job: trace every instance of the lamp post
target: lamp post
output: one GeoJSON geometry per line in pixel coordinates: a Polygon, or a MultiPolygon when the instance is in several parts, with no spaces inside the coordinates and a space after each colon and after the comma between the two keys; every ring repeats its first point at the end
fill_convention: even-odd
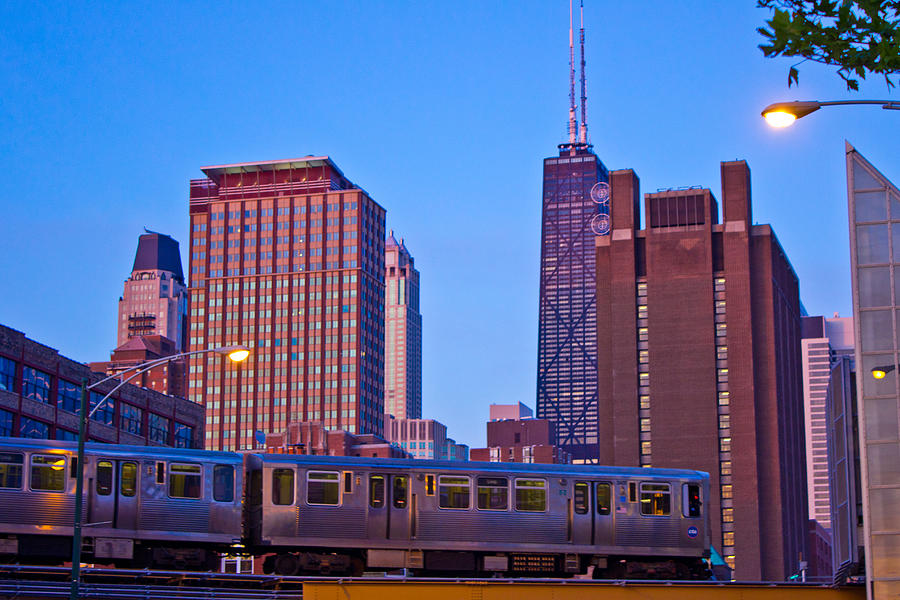
{"type": "Polygon", "coordinates": [[[892,110],[900,110],[900,102],[884,100],[849,100],[845,101],[800,101],[775,103],[766,107],[761,114],[771,126],[779,128],[790,126],[796,120],[818,110],[824,106],[849,105],[880,105],[883,109],[892,110]]]}
{"type": "Polygon", "coordinates": [[[237,345],[184,352],[141,363],[91,384],[86,377],[82,379],[81,392],[81,402],[79,418],[78,446],[76,464],[76,485],[73,530],[71,585],[70,600],[79,599],[80,583],[80,571],[82,536],[82,518],[86,429],[90,418],[116,391],[136,377],[158,366],[183,357],[208,353],[214,353],[226,356],[233,362],[241,362],[249,356],[250,350],[247,346],[237,345]],[[88,392],[105,383],[123,376],[130,373],[101,398],[88,414],[88,392]]]}

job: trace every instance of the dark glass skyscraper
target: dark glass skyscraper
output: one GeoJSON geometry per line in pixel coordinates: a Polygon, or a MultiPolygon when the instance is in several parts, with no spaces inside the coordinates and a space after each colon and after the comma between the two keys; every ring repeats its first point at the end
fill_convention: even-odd
{"type": "Polygon", "coordinates": [[[556,425],[558,445],[571,454],[574,462],[596,462],[598,458],[598,436],[595,255],[594,237],[609,233],[608,171],[587,143],[560,144],[560,156],[544,159],[540,292],[538,339],[537,417],[551,420],[556,425]]]}

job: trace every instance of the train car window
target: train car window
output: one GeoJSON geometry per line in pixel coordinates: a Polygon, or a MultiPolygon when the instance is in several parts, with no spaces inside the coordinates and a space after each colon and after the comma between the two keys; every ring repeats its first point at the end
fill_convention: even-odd
{"type": "Polygon", "coordinates": [[[640,500],[641,508],[641,514],[653,516],[664,516],[670,514],[671,504],[671,490],[669,484],[641,483],[641,496],[640,500]]]}
{"type": "Polygon", "coordinates": [[[12,453],[0,453],[0,488],[10,488],[19,489],[22,485],[22,476],[24,457],[22,454],[12,453]]]}
{"type": "Polygon", "coordinates": [[[230,465],[220,465],[214,465],[213,474],[213,496],[215,501],[220,502],[233,502],[234,498],[234,467],[230,465]]]}
{"type": "Polygon", "coordinates": [[[156,462],[156,483],[161,485],[165,483],[165,462],[156,462]]]}
{"type": "Polygon", "coordinates": [[[372,508],[382,508],[385,503],[384,499],[385,487],[384,475],[370,475],[369,480],[369,503],[372,508]]]}
{"type": "Polygon", "coordinates": [[[169,474],[168,495],[172,498],[178,498],[197,499],[201,498],[202,492],[202,467],[197,464],[178,464],[174,463],[169,465],[169,474]]]}
{"type": "Polygon", "coordinates": [[[509,487],[507,478],[483,477],[477,478],[477,507],[481,510],[508,510],[508,505],[509,487]]]}
{"type": "Polygon", "coordinates": [[[285,468],[276,468],[272,470],[272,501],[274,505],[290,505],[294,503],[294,470],[285,468]]]}
{"type": "Polygon", "coordinates": [[[340,501],[339,476],[338,472],[330,472],[310,471],[307,475],[307,504],[330,505],[338,505],[340,501]]]}
{"type": "Polygon", "coordinates": [[[629,502],[637,502],[637,488],[635,482],[629,482],[629,502]]]}
{"type": "Polygon", "coordinates": [[[439,507],[447,509],[468,509],[470,502],[470,481],[468,477],[452,476],[440,476],[438,481],[439,495],[439,507]]]}
{"type": "Polygon", "coordinates": [[[131,497],[135,496],[137,487],[137,480],[138,468],[136,463],[132,462],[126,462],[121,464],[120,494],[125,497],[131,497]]]}
{"type": "Polygon", "coordinates": [[[542,512],[546,510],[546,482],[543,480],[527,479],[515,479],[516,505],[516,510],[520,511],[537,512],[542,512]]]}
{"type": "Polygon", "coordinates": [[[353,473],[350,471],[343,472],[344,490],[343,490],[345,494],[352,493],[352,489],[353,473]]]}
{"type": "Polygon", "coordinates": [[[700,517],[701,511],[700,486],[696,484],[683,484],[683,498],[682,502],[683,510],[683,515],[686,517],[700,517]]]}
{"type": "Polygon", "coordinates": [[[425,483],[426,490],[426,496],[435,496],[435,475],[426,475],[426,485],[425,483]]]}
{"type": "Polygon", "coordinates": [[[393,506],[396,508],[407,508],[408,486],[408,476],[394,476],[393,481],[393,488],[392,492],[393,506]]]}
{"type": "Polygon", "coordinates": [[[66,461],[65,457],[57,455],[32,455],[31,460],[30,486],[32,490],[60,492],[64,491],[65,481],[65,471],[66,461]]]}
{"type": "Polygon", "coordinates": [[[77,456],[70,457],[70,461],[69,478],[76,478],[78,470],[77,468],[78,460],[77,456]]]}
{"type": "Polygon", "coordinates": [[[610,483],[598,483],[596,487],[597,509],[597,513],[601,515],[608,515],[611,513],[612,487],[610,483]]]}
{"type": "Polygon", "coordinates": [[[576,482],[574,485],[574,510],[576,514],[587,514],[589,507],[589,484],[586,482],[576,482]]]}
{"type": "Polygon", "coordinates": [[[96,489],[98,495],[106,496],[111,494],[113,485],[113,464],[109,461],[98,461],[96,472],[96,489]]]}

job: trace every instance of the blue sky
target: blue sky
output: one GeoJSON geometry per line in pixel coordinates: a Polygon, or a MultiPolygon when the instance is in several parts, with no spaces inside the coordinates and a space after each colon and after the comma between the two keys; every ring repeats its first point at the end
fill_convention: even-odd
{"type": "MultiPolygon", "coordinates": [[[[568,68],[568,6],[564,0],[499,2],[424,1],[310,2],[0,3],[0,156],[6,166],[0,225],[0,321],[78,361],[103,360],[115,344],[116,305],[143,227],[171,234],[186,248],[188,181],[205,165],[329,154],[348,177],[388,210],[387,225],[405,238],[421,272],[424,331],[424,413],[447,424],[450,436],[475,446],[483,445],[489,404],[522,401],[534,407],[542,162],[566,136],[568,68]]],[[[809,63],[800,66],[800,87],[787,88],[788,59],[764,59],[755,30],[769,14],[752,0],[615,2],[586,0],[588,124],[595,150],[609,169],[634,168],[644,191],[695,185],[709,187],[720,201],[719,161],[746,158],[752,171],[754,221],[772,224],[800,278],[802,299],[811,314],[850,314],[849,261],[843,146],[845,138],[895,182],[900,182],[900,114],[875,108],[826,108],[785,130],[770,130],[758,115],[763,106],[778,100],[900,98],[878,78],[862,83],[860,93],[849,93],[832,68],[809,63]]]]}

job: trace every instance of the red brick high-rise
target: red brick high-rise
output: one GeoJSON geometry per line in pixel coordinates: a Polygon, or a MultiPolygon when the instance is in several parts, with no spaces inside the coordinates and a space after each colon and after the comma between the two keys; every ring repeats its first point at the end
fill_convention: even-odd
{"type": "Polygon", "coordinates": [[[238,344],[250,345],[252,352],[247,362],[235,365],[206,354],[191,361],[188,390],[191,399],[204,403],[207,411],[207,449],[241,449],[265,446],[261,434],[285,431],[292,422],[320,421],[328,429],[341,429],[354,434],[369,433],[382,434],[384,419],[384,268],[385,210],[346,178],[329,157],[308,157],[297,159],[233,164],[202,168],[206,178],[190,181],[191,246],[190,275],[191,300],[191,350],[238,344]]]}
{"type": "Polygon", "coordinates": [[[737,580],[783,580],[797,571],[800,552],[805,556],[807,517],[799,291],[797,277],[770,226],[751,223],[750,172],[744,161],[722,162],[723,223],[719,224],[717,201],[708,189],[673,190],[644,195],[646,228],[640,229],[638,177],[630,170],[611,172],[611,234],[596,237],[597,325],[600,459],[602,464],[699,469],[711,473],[711,497],[703,501],[711,516],[713,546],[734,566],[737,580]]]}

